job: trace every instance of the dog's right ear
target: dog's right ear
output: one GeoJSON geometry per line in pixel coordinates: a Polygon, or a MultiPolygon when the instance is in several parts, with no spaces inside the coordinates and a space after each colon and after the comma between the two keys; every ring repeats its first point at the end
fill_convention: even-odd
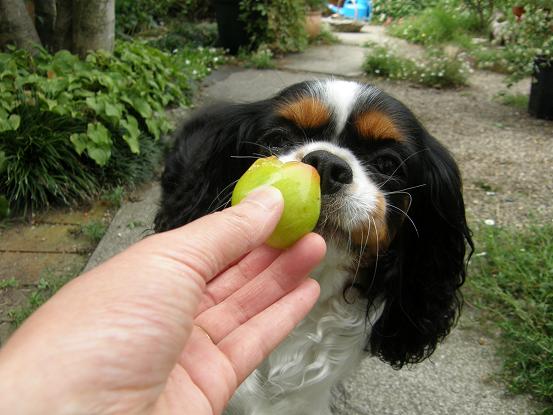
{"type": "Polygon", "coordinates": [[[250,158],[243,158],[259,151],[254,144],[258,139],[264,123],[263,119],[268,104],[263,101],[250,104],[218,104],[207,108],[193,115],[175,134],[175,141],[165,160],[165,169],[161,179],[162,189],[161,204],[155,219],[155,231],[160,232],[176,228],[204,215],[220,209],[228,202],[235,183],[254,161],[250,158]]]}

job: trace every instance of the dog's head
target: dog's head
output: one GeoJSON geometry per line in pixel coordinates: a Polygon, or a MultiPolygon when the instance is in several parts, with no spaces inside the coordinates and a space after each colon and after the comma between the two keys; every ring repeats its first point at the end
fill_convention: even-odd
{"type": "Polygon", "coordinates": [[[438,342],[446,336],[456,319],[461,303],[458,291],[465,279],[465,249],[473,245],[465,218],[461,179],[457,166],[448,151],[426,131],[410,110],[397,100],[373,86],[337,80],[303,82],[289,87],[273,98],[251,104],[221,105],[208,108],[194,116],[178,133],[174,149],[168,156],[164,173],[162,203],[155,222],[157,231],[169,230],[227,205],[235,182],[258,157],[277,155],[282,161],[296,160],[315,165],[321,177],[322,204],[321,215],[316,231],[324,236],[328,243],[351,257],[352,284],[370,304],[378,298],[384,300],[383,311],[373,328],[367,344],[369,351],[396,367],[421,361],[433,352],[438,342]]]}

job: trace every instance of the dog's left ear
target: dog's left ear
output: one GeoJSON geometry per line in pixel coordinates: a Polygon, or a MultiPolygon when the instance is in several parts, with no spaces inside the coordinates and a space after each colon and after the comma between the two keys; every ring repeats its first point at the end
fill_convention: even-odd
{"type": "Polygon", "coordinates": [[[467,244],[473,250],[471,234],[466,222],[460,173],[454,160],[447,150],[423,129],[421,130],[422,146],[419,150],[419,157],[407,161],[409,172],[412,201],[408,213],[414,224],[405,221],[389,249],[393,252],[383,271],[385,307],[382,315],[373,328],[370,340],[370,351],[397,368],[410,363],[418,363],[431,355],[439,342],[449,333],[456,320],[462,304],[462,299],[458,290],[464,282],[466,269],[465,255],[467,244]]]}
{"type": "Polygon", "coordinates": [[[169,152],[165,161],[165,169],[161,179],[162,189],[161,203],[155,219],[155,232],[161,232],[178,227],[209,213],[219,210],[227,204],[236,181],[254,161],[247,156],[260,151],[259,146],[255,145],[259,138],[259,132],[262,128],[266,102],[261,101],[250,104],[227,104],[223,103],[210,106],[195,114],[177,131],[173,148],[169,152]]]}

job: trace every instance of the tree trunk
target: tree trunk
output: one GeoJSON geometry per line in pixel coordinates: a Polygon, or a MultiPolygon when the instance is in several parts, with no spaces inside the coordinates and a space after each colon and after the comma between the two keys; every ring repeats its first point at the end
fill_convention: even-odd
{"type": "Polygon", "coordinates": [[[82,57],[86,56],[88,51],[102,49],[110,52],[113,51],[115,32],[115,0],[74,0],[73,51],[82,57]]]}
{"type": "Polygon", "coordinates": [[[36,22],[36,29],[44,46],[52,52],[51,44],[54,33],[57,12],[56,7],[56,0],[35,0],[35,12],[37,17],[36,22]]]}
{"type": "Polygon", "coordinates": [[[23,0],[0,0],[0,48],[11,43],[18,47],[32,51],[36,45],[41,45],[41,42],[32,20],[26,8],[23,0]]]}
{"type": "Polygon", "coordinates": [[[56,9],[57,13],[52,42],[52,49],[56,51],[64,49],[71,51],[73,50],[73,13],[74,11],[73,0],[56,0],[56,9]]]}

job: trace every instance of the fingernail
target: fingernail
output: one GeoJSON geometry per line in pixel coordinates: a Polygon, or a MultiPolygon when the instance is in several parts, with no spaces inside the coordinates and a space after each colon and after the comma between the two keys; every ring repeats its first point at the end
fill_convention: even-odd
{"type": "Polygon", "coordinates": [[[280,191],[274,187],[270,186],[262,186],[257,188],[251,192],[244,198],[242,202],[253,202],[268,210],[271,210],[282,203],[282,195],[280,191]]]}

